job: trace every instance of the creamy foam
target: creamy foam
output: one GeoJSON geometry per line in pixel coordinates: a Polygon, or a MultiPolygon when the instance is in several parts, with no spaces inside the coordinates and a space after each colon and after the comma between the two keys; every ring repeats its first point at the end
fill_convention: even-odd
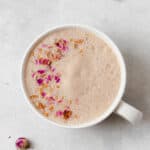
{"type": "Polygon", "coordinates": [[[103,40],[94,34],[86,30],[78,28],[68,28],[64,29],[50,33],[34,46],[28,59],[25,69],[25,84],[27,93],[29,97],[35,108],[49,119],[53,121],[61,124],[70,125],[75,125],[84,123],[89,122],[97,118],[103,114],[110,106],[115,98],[118,92],[120,85],[121,75],[120,70],[120,66],[117,57],[109,45],[103,40]]]}

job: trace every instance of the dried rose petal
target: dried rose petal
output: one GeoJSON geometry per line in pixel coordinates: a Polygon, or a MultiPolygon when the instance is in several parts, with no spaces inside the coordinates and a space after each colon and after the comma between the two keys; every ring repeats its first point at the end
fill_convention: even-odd
{"type": "Polygon", "coordinates": [[[58,83],[60,82],[60,77],[59,76],[55,76],[54,78],[57,84],[58,83]]]}
{"type": "Polygon", "coordinates": [[[46,95],[45,91],[44,93],[43,91],[41,94],[42,97],[45,97],[46,95]]]}
{"type": "Polygon", "coordinates": [[[55,101],[54,97],[52,96],[49,97],[49,98],[54,101],[55,101]]]}
{"type": "Polygon", "coordinates": [[[51,75],[48,75],[47,78],[48,81],[51,81],[52,79],[51,75]]]}
{"type": "Polygon", "coordinates": [[[52,96],[48,97],[45,98],[49,101],[55,101],[54,97],[52,96]]]}
{"type": "Polygon", "coordinates": [[[37,79],[37,82],[40,86],[43,82],[43,79],[39,78],[41,79],[37,79]]]}
{"type": "Polygon", "coordinates": [[[67,50],[68,50],[67,40],[61,39],[59,41],[54,44],[59,48],[59,49],[64,51],[67,50]]]}
{"type": "Polygon", "coordinates": [[[51,63],[52,62],[48,59],[44,58],[41,58],[38,60],[39,64],[46,65],[50,65],[51,63]]]}
{"type": "Polygon", "coordinates": [[[53,73],[56,69],[55,68],[51,68],[51,70],[53,73]]]}
{"type": "Polygon", "coordinates": [[[39,70],[37,71],[40,75],[41,74],[45,73],[45,70],[39,70]]]}
{"type": "Polygon", "coordinates": [[[60,78],[59,77],[56,81],[56,83],[59,83],[60,82],[60,78]]]}
{"type": "Polygon", "coordinates": [[[58,103],[62,103],[64,101],[62,100],[58,100],[58,103]]]}
{"type": "Polygon", "coordinates": [[[29,143],[28,139],[24,137],[21,137],[17,139],[15,145],[16,143],[16,147],[19,149],[22,149],[29,148],[30,143],[29,143]]]}
{"type": "Polygon", "coordinates": [[[63,115],[63,111],[59,110],[56,112],[56,116],[62,116],[63,115]]]}
{"type": "Polygon", "coordinates": [[[36,73],[32,73],[32,78],[34,78],[35,74],[36,73]]]}

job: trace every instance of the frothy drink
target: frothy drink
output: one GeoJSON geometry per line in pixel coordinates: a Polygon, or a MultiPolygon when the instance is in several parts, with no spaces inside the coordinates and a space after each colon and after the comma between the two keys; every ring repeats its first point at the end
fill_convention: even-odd
{"type": "Polygon", "coordinates": [[[120,65],[117,57],[112,48],[102,39],[95,34],[85,29],[74,27],[63,29],[52,32],[48,34],[35,44],[31,51],[26,64],[24,77],[25,81],[25,85],[26,91],[30,100],[37,110],[49,119],[55,122],[60,124],[71,125],[76,125],[86,123],[96,119],[100,116],[110,107],[114,100],[117,94],[120,87],[121,77],[120,65]]]}

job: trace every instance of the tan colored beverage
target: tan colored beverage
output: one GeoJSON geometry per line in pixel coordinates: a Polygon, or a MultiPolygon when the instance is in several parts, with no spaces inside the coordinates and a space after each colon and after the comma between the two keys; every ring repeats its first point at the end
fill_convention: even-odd
{"type": "Polygon", "coordinates": [[[118,61],[117,57],[111,48],[107,45],[105,41],[101,39],[96,35],[84,29],[73,27],[68,28],[57,31],[51,33],[46,36],[35,45],[31,52],[25,67],[25,75],[24,77],[26,90],[31,101],[37,110],[49,119],[55,122],[60,124],[71,125],[76,125],[86,123],[92,121],[100,116],[110,107],[118,92],[120,85],[121,76],[120,65],[118,61]]]}

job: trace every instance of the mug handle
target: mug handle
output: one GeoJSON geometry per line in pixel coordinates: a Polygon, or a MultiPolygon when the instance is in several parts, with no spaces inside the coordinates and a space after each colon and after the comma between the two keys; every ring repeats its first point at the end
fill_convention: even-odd
{"type": "Polygon", "coordinates": [[[117,107],[114,112],[115,113],[120,116],[127,120],[128,121],[133,124],[135,124],[141,120],[143,116],[143,113],[134,107],[130,105],[122,100],[121,101],[117,107]]]}

